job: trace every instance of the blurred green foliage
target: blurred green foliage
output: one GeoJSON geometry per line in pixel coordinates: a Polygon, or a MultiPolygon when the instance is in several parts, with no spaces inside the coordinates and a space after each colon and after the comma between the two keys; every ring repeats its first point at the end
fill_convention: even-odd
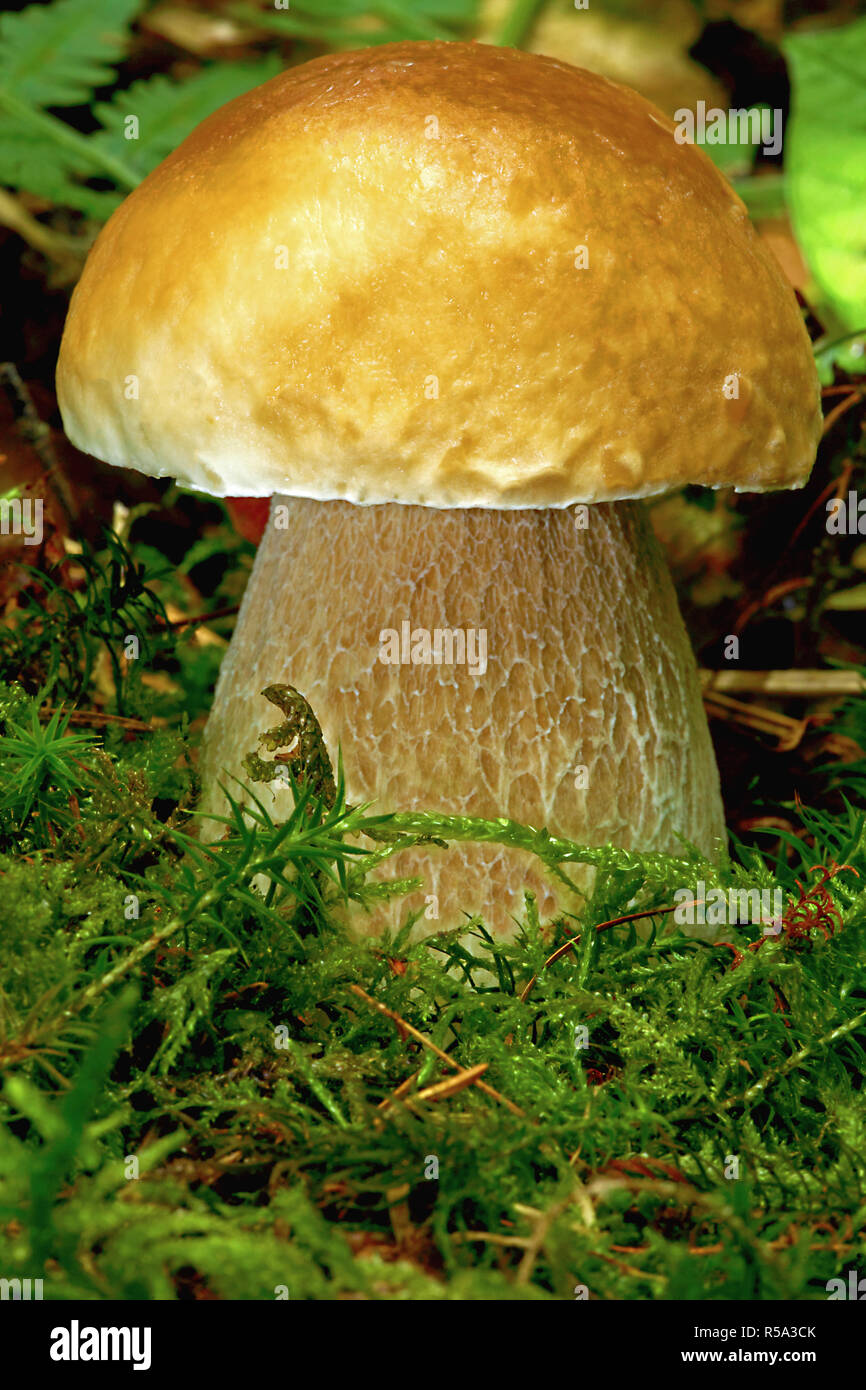
{"type": "MultiPolygon", "coordinates": [[[[793,76],[793,112],[786,143],[786,175],[788,201],[796,234],[820,291],[845,331],[866,333],[866,17],[842,28],[792,34],[784,45],[793,76]]],[[[866,369],[862,353],[857,355],[859,370],[866,369]]]]}

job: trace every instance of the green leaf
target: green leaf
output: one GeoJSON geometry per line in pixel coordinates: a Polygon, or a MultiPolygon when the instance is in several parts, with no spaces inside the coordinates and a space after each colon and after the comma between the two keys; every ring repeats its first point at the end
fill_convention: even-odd
{"type": "Polygon", "coordinates": [[[0,131],[0,183],[10,188],[24,190],[57,205],[69,207],[100,220],[105,220],[119,203],[122,195],[114,192],[90,188],[81,179],[104,176],[98,165],[89,163],[86,157],[65,149],[44,132],[12,118],[3,121],[0,131]]]}
{"type": "Polygon", "coordinates": [[[815,359],[820,381],[824,385],[830,385],[834,380],[834,370],[837,366],[842,371],[851,375],[866,375],[866,332],[855,332],[828,342],[824,340],[815,345],[815,359]]]}
{"type": "Polygon", "coordinates": [[[856,331],[866,326],[866,82],[866,18],[845,27],[795,34],[786,39],[785,50],[792,69],[793,101],[785,148],[787,190],[794,229],[820,291],[846,328],[856,331]]]}
{"type": "Polygon", "coordinates": [[[784,175],[773,172],[731,178],[733,188],[746,205],[752,218],[758,219],[783,217],[786,212],[784,175]]]}
{"type": "Polygon", "coordinates": [[[845,589],[841,589],[830,595],[824,603],[826,609],[841,611],[857,611],[866,609],[866,583],[861,583],[845,589]]]}
{"type": "Polygon", "coordinates": [[[732,180],[736,177],[746,175],[754,163],[755,150],[754,146],[733,142],[714,144],[698,141],[696,143],[726,177],[732,180]]]}
{"type": "MultiPolygon", "coordinates": [[[[32,1159],[30,1218],[32,1222],[34,1255],[38,1261],[47,1254],[53,1233],[55,1200],[63,1182],[68,1179],[85,1140],[85,1131],[103,1099],[111,1066],[128,1033],[133,1008],[137,998],[137,990],[130,986],[108,1002],[100,1018],[100,1028],[84,1057],[73,1083],[59,1104],[56,1117],[51,1117],[48,1140],[32,1159]]],[[[19,1103],[25,1103],[28,1094],[19,1087],[15,1094],[19,1103]]]]}
{"type": "Polygon", "coordinates": [[[52,4],[33,5],[20,12],[0,16],[0,68],[2,88],[24,100],[45,107],[76,105],[88,101],[92,89],[114,80],[113,69],[125,50],[130,23],[140,7],[139,0],[57,0],[52,4]]]}
{"type": "Polygon", "coordinates": [[[199,123],[222,105],[277,75],[283,66],[277,54],[256,61],[210,65],[180,83],[162,74],[139,82],[112,96],[111,101],[95,104],[95,113],[105,129],[91,138],[97,148],[121,160],[143,177],[174,149],[199,123]],[[127,139],[127,121],[134,116],[137,120],[137,139],[127,139]]]}
{"type": "MultiPolygon", "coordinates": [[[[24,190],[102,221],[108,218],[124,193],[130,190],[188,135],[193,128],[220,106],[278,74],[282,66],[277,54],[252,62],[210,65],[181,83],[162,75],[135,84],[94,108],[105,129],[86,136],[39,106],[38,101],[55,106],[74,98],[70,65],[54,67],[56,82],[40,85],[27,80],[28,64],[40,50],[37,43],[26,44],[13,27],[14,52],[9,44],[2,56],[8,61],[0,89],[0,112],[4,113],[0,136],[0,183],[24,190]],[[88,186],[88,179],[111,180],[121,192],[88,186]],[[134,139],[129,139],[128,117],[138,119],[134,139]]],[[[56,32],[64,33],[69,10],[79,13],[82,0],[59,0],[57,5],[42,7],[63,20],[56,32]]],[[[111,70],[91,67],[87,79],[95,83],[112,79],[111,70]]],[[[89,90],[80,85],[74,95],[86,101],[89,90]]],[[[101,5],[92,3],[83,7],[91,18],[101,5]]],[[[112,7],[102,4],[101,12],[112,7]]]]}

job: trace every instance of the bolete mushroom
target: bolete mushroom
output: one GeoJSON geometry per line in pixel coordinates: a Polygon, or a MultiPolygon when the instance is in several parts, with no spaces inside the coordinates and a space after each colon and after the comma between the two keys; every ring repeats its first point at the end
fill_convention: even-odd
{"type": "MultiPolygon", "coordinates": [[[[261,689],[290,682],[313,704],[333,756],[341,743],[350,801],[517,820],[581,842],[677,852],[683,839],[715,856],[725,837],[719,782],[692,655],[667,568],[639,500],[686,483],[753,491],[803,485],[819,436],[819,392],[810,346],[794,295],[752,228],[744,206],[702,151],[676,140],[673,123],[632,91],[554,60],[472,43],[405,43],[324,57],[291,69],[213,114],[125,200],[98,238],[73,298],[57,368],[60,406],[70,439],[95,456],[220,495],[276,495],[208,721],[203,757],[204,809],[222,810],[221,784],[276,718],[261,689]]],[[[543,915],[575,902],[524,853],[494,845],[420,846],[394,857],[389,875],[419,874],[423,890],[387,909],[394,924],[410,909],[426,909],[426,930],[456,924],[478,911],[493,929],[507,932],[532,887],[543,915]]]]}

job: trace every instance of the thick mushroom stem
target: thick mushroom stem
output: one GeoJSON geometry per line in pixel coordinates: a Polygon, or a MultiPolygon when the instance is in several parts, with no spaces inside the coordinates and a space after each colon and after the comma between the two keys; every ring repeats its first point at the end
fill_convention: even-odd
{"type": "MultiPolygon", "coordinates": [[[[205,812],[224,810],[218,784],[227,771],[241,777],[241,759],[280,718],[260,693],[269,683],[290,683],[306,696],[318,717],[333,760],[341,746],[350,802],[375,801],[377,810],[431,810],[490,818],[506,816],[586,844],[679,852],[681,835],[708,855],[717,855],[725,833],[718,774],[699,691],[695,662],[663,556],[640,503],[621,502],[554,510],[445,510],[393,504],[365,506],[277,496],[220,677],[205,739],[202,769],[205,812]]],[[[394,856],[387,864],[387,877],[420,876],[424,889],[356,920],[361,930],[400,925],[410,910],[423,912],[418,931],[457,925],[477,911],[491,930],[507,934],[523,914],[525,889],[536,892],[542,918],[580,904],[524,851],[459,843],[453,847],[419,846],[394,856]]]]}

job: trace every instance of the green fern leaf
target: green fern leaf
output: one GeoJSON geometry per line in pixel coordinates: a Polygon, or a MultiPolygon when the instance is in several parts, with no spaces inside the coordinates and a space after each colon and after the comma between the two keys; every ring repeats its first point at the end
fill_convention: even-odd
{"type": "Polygon", "coordinates": [[[98,220],[106,220],[121,200],[121,194],[110,191],[93,189],[80,180],[105,175],[97,164],[90,164],[86,158],[60,147],[46,133],[14,120],[4,120],[0,128],[0,181],[4,186],[37,195],[56,205],[72,208],[98,220]]]}
{"type": "Polygon", "coordinates": [[[140,7],[140,0],[58,0],[51,5],[33,5],[18,13],[8,13],[0,17],[0,86],[14,96],[43,107],[68,106],[86,102],[94,88],[114,80],[114,67],[120,60],[126,45],[129,25],[140,7]]]}
{"type": "Polygon", "coordinates": [[[135,83],[127,89],[114,94],[109,102],[98,103],[93,110],[105,129],[91,138],[97,147],[121,160],[143,177],[180,143],[203,119],[227,102],[278,74],[283,69],[279,57],[275,54],[258,61],[213,65],[203,69],[180,83],[162,74],[135,83]],[[137,121],[137,138],[127,138],[127,121],[134,116],[137,121]]]}

